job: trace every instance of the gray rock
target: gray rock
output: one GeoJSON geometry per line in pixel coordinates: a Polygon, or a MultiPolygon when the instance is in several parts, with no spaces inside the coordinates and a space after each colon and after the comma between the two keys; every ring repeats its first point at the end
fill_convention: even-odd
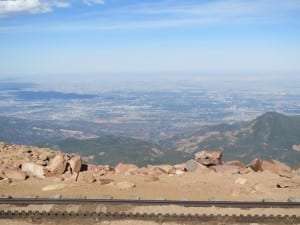
{"type": "Polygon", "coordinates": [[[153,200],[162,201],[164,201],[167,200],[163,197],[157,197],[153,200]]]}
{"type": "Polygon", "coordinates": [[[199,163],[197,161],[193,160],[190,160],[185,163],[185,168],[188,170],[186,171],[192,172],[196,171],[199,167],[199,163]]]}
{"type": "Polygon", "coordinates": [[[300,198],[290,197],[289,199],[288,197],[288,202],[293,202],[300,203],[300,198]]]}

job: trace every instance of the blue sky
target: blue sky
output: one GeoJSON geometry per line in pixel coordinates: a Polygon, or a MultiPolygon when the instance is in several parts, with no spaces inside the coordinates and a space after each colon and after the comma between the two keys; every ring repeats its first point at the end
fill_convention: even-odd
{"type": "Polygon", "coordinates": [[[208,1],[192,0],[49,0],[0,0],[0,77],[59,74],[144,73],[168,73],[219,74],[223,76],[230,74],[237,74],[241,76],[245,74],[272,74],[300,76],[300,0],[214,0],[208,1]]]}

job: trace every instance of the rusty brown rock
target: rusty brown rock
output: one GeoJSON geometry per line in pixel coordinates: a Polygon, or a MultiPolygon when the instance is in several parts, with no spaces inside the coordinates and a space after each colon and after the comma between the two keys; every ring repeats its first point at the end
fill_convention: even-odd
{"type": "Polygon", "coordinates": [[[195,160],[201,164],[206,166],[210,166],[217,165],[221,164],[222,152],[223,151],[217,151],[219,150],[213,151],[206,150],[199,152],[195,154],[195,160]]]}

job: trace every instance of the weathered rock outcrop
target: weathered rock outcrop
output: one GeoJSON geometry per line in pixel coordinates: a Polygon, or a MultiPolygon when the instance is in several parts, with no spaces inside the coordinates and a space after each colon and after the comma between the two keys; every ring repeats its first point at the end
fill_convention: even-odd
{"type": "Polygon", "coordinates": [[[206,166],[210,166],[217,165],[221,164],[222,152],[223,151],[211,151],[206,150],[199,152],[195,154],[195,160],[201,164],[206,166]]]}

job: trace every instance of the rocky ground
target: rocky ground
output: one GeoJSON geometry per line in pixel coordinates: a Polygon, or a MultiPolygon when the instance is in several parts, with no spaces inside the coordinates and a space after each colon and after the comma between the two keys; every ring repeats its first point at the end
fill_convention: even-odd
{"type": "Polygon", "coordinates": [[[2,142],[0,146],[0,197],[51,197],[55,198],[68,197],[106,198],[141,199],[213,200],[260,201],[299,201],[300,195],[300,170],[296,168],[292,169],[283,163],[276,161],[266,161],[255,159],[247,165],[238,161],[222,162],[222,152],[216,151],[203,151],[196,154],[195,158],[178,165],[150,165],[140,168],[132,164],[119,164],[113,168],[107,165],[94,165],[83,162],[81,156],[63,153],[49,149],[45,149],[29,146],[8,145],[2,142]]]}

